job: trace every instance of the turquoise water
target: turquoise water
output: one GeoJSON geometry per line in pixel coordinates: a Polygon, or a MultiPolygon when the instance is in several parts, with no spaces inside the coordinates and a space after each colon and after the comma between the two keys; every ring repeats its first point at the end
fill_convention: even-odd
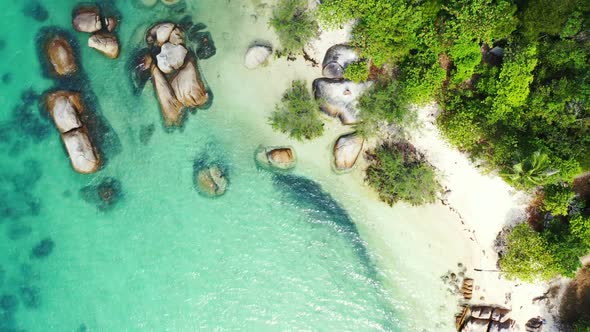
{"type": "Polygon", "coordinates": [[[231,30],[238,34],[242,8],[250,3],[213,0],[191,1],[185,10],[197,20],[207,24],[217,46],[216,56],[199,62],[215,98],[211,108],[190,115],[181,131],[165,131],[150,82],[140,96],[133,95],[125,64],[135,47],[142,44],[143,33],[150,24],[161,19],[179,19],[187,13],[182,8],[159,5],[148,9],[129,1],[116,1],[122,20],[117,32],[123,46],[120,59],[111,61],[85,46],[87,35],[71,31],[70,14],[76,1],[40,1],[48,16],[30,17],[22,9],[32,3],[28,0],[7,2],[0,14],[0,76],[0,155],[0,307],[0,331],[142,331],[247,330],[314,330],[389,331],[404,330],[405,320],[380,282],[380,272],[346,211],[312,179],[260,170],[253,163],[253,153],[262,138],[242,124],[249,122],[243,106],[265,92],[240,83],[241,77],[230,69],[237,66],[233,54],[244,50],[232,44],[231,30]],[[40,30],[61,28],[72,34],[78,43],[83,80],[68,84],[84,92],[88,106],[101,120],[105,134],[101,143],[107,163],[101,171],[90,176],[73,173],[57,132],[38,103],[40,94],[61,84],[44,77],[36,43],[40,30]],[[222,163],[229,171],[230,187],[225,195],[212,200],[198,195],[193,185],[193,163],[201,159],[222,163]],[[83,194],[106,179],[119,181],[121,198],[114,206],[101,207],[83,194]],[[32,249],[43,240],[54,245],[44,257],[35,257],[32,249]],[[141,136],[152,127],[154,135],[141,136]]]}

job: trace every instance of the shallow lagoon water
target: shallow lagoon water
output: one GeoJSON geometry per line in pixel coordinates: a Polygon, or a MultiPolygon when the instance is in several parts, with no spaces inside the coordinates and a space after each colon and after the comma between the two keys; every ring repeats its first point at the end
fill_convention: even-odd
{"type": "Polygon", "coordinates": [[[231,71],[236,65],[232,52],[243,52],[242,45],[231,44],[234,38],[214,29],[220,25],[239,24],[241,6],[215,0],[191,1],[187,8],[196,21],[206,22],[218,47],[216,56],[199,63],[215,97],[211,108],[189,115],[182,130],[169,131],[164,129],[150,82],[140,96],[134,96],[125,63],[136,46],[142,45],[143,32],[152,23],[166,18],[179,20],[186,13],[160,5],[148,9],[127,0],[115,4],[123,19],[117,32],[123,46],[121,57],[113,62],[85,46],[87,35],[71,31],[70,14],[77,1],[39,1],[48,14],[27,16],[24,8],[38,2],[9,2],[0,13],[2,32],[0,75],[9,75],[0,84],[0,136],[0,193],[5,198],[0,206],[0,289],[1,303],[0,330],[23,329],[29,331],[112,331],[273,330],[403,330],[404,318],[380,282],[380,272],[348,213],[318,184],[300,175],[273,174],[255,167],[252,154],[262,139],[242,124],[251,121],[240,106],[251,102],[253,88],[238,92],[245,74],[231,71]],[[77,39],[85,79],[82,83],[91,109],[102,117],[112,134],[105,142],[106,167],[92,176],[73,173],[56,130],[37,103],[39,95],[59,84],[44,76],[36,42],[40,29],[49,27],[67,30],[77,39]],[[214,200],[200,196],[193,186],[193,163],[202,158],[219,161],[228,169],[229,189],[225,195],[214,200]],[[120,181],[121,199],[113,206],[103,210],[84,197],[84,187],[95,186],[109,177],[120,181]],[[42,256],[34,255],[33,248],[48,238],[53,244],[42,256]]]}

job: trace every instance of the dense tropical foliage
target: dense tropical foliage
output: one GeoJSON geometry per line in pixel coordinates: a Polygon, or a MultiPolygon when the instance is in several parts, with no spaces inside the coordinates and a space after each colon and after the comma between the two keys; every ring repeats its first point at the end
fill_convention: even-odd
{"type": "Polygon", "coordinates": [[[419,205],[427,203],[433,203],[441,189],[437,181],[434,169],[424,160],[424,156],[417,152],[413,146],[406,142],[388,142],[367,154],[370,165],[366,171],[366,182],[378,191],[381,200],[391,205],[399,201],[403,201],[413,205],[419,205]]]}
{"type": "Polygon", "coordinates": [[[306,44],[319,34],[319,28],[312,12],[307,9],[308,4],[307,0],[280,0],[274,10],[269,24],[276,32],[282,47],[282,53],[289,53],[294,54],[301,53],[305,44],[306,44]]]}
{"type": "Polygon", "coordinates": [[[323,123],[320,118],[318,103],[313,98],[308,90],[306,81],[297,80],[292,82],[291,88],[286,91],[281,99],[281,103],[277,105],[275,110],[268,119],[273,129],[283,132],[298,140],[311,139],[321,136],[324,130],[323,123]]]}

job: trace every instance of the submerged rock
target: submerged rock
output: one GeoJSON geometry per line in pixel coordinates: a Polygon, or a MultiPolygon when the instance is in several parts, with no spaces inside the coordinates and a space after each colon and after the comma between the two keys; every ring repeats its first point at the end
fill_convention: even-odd
{"type": "Polygon", "coordinates": [[[336,170],[343,171],[351,169],[355,164],[361,152],[363,147],[364,139],[360,136],[355,133],[351,133],[342,136],[338,138],[334,146],[334,162],[336,170]]]}
{"type": "Polygon", "coordinates": [[[291,147],[264,147],[260,146],[256,153],[256,160],[260,166],[270,168],[274,168],[284,170],[292,168],[295,166],[296,160],[294,152],[291,147]]]}
{"type": "Polygon", "coordinates": [[[62,138],[70,159],[73,168],[76,171],[83,174],[94,173],[100,168],[100,159],[91,142],[87,132],[84,127],[82,127],[63,134],[62,138]]]}
{"type": "Polygon", "coordinates": [[[244,60],[244,64],[246,68],[251,69],[257,68],[267,62],[267,60],[272,53],[272,48],[268,46],[262,45],[254,45],[248,49],[245,55],[244,60]]]}
{"type": "Polygon", "coordinates": [[[174,92],[168,83],[165,77],[154,63],[151,67],[151,72],[152,80],[159,102],[161,111],[165,121],[166,126],[179,125],[181,118],[182,105],[176,98],[174,92]]]}
{"type": "Polygon", "coordinates": [[[88,46],[97,50],[109,58],[114,59],[118,57],[119,53],[119,43],[117,38],[115,35],[108,33],[94,33],[88,40],[88,46]]]}
{"type": "Polygon", "coordinates": [[[186,107],[197,107],[206,104],[208,100],[208,94],[201,79],[194,60],[188,60],[185,66],[179,70],[175,77],[171,80],[170,84],[178,101],[186,107]]]}
{"type": "Polygon", "coordinates": [[[151,76],[151,68],[153,61],[153,57],[149,54],[149,50],[147,49],[136,50],[129,60],[127,64],[127,68],[130,72],[131,77],[131,81],[133,85],[133,89],[135,94],[139,94],[143,89],[146,83],[151,76]]]}
{"type": "Polygon", "coordinates": [[[78,70],[72,47],[66,38],[57,34],[47,42],[45,46],[46,53],[55,73],[59,76],[65,76],[73,74],[78,70]]]}
{"type": "Polygon", "coordinates": [[[37,0],[26,0],[27,2],[24,7],[23,10],[24,15],[32,18],[38,22],[44,22],[49,18],[49,14],[46,8],[37,0]]]}
{"type": "Polygon", "coordinates": [[[41,300],[40,297],[40,290],[38,287],[30,286],[21,286],[19,289],[19,293],[22,303],[23,301],[24,306],[28,308],[33,309],[39,308],[41,300]]]}
{"type": "Polygon", "coordinates": [[[102,29],[102,25],[99,8],[95,6],[90,6],[88,7],[83,7],[76,9],[73,15],[72,24],[75,30],[82,32],[93,33],[98,31],[102,29]]]}
{"type": "Polygon", "coordinates": [[[228,183],[226,177],[224,173],[219,166],[215,165],[213,166],[204,168],[199,170],[196,176],[196,184],[199,191],[203,195],[212,197],[219,196],[223,195],[227,188],[228,183]]]}
{"type": "Polygon", "coordinates": [[[355,49],[349,46],[340,44],[330,47],[327,51],[322,64],[323,69],[322,73],[324,77],[330,78],[334,78],[338,79],[343,77],[343,73],[345,68],[350,64],[359,60],[359,57],[355,49]]]}
{"type": "Polygon", "coordinates": [[[371,86],[372,82],[367,82],[357,83],[348,81],[320,78],[313,81],[313,88],[316,100],[320,101],[320,109],[327,114],[333,117],[339,117],[343,125],[351,125],[360,122],[358,107],[357,109],[358,98],[371,86]]]}
{"type": "Polygon", "coordinates": [[[195,51],[196,55],[199,59],[208,59],[216,54],[216,48],[210,32],[196,32],[191,38],[192,41],[197,44],[195,51]]]}
{"type": "Polygon", "coordinates": [[[156,57],[157,64],[160,70],[164,73],[168,74],[178,69],[183,66],[187,53],[187,49],[181,45],[175,45],[168,42],[163,44],[160,52],[156,57]]]}
{"type": "Polygon", "coordinates": [[[105,20],[106,27],[108,32],[113,32],[116,28],[118,24],[118,21],[116,17],[106,17],[105,20]]]}
{"type": "Polygon", "coordinates": [[[48,238],[46,238],[42,240],[34,247],[33,248],[31,252],[31,258],[42,259],[40,258],[45,258],[51,254],[53,250],[55,245],[52,239],[48,238]]]}
{"type": "Polygon", "coordinates": [[[116,178],[108,177],[101,181],[98,185],[90,185],[83,187],[80,191],[81,196],[85,201],[96,205],[99,210],[104,211],[111,209],[119,202],[123,195],[121,183],[116,178]]]}

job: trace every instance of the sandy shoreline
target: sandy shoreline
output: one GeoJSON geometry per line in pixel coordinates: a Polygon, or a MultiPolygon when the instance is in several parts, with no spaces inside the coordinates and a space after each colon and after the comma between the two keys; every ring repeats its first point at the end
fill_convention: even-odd
{"type": "MultiPolygon", "coordinates": [[[[458,296],[449,294],[440,277],[451,270],[456,271],[458,262],[468,267],[467,275],[475,279],[476,288],[473,303],[483,295],[485,303],[505,305],[513,310],[513,316],[522,329],[529,318],[540,315],[552,323],[541,307],[531,304],[531,299],[544,293],[543,285],[522,285],[498,279],[498,273],[476,273],[472,268],[495,269],[496,258],[491,246],[496,235],[505,224],[523,213],[527,197],[514,191],[498,177],[485,175],[462,154],[446,144],[432,123],[432,107],[420,108],[421,129],[412,133],[412,141],[437,169],[442,178],[442,183],[451,191],[447,198],[448,206],[440,203],[417,207],[400,204],[390,207],[378,200],[376,193],[364,184],[362,171],[366,165],[362,159],[352,172],[338,176],[331,168],[331,150],[333,142],[341,134],[353,131],[353,128],[342,126],[337,120],[326,118],[325,136],[309,142],[296,142],[272,130],[265,119],[293,79],[305,79],[310,86],[313,79],[321,77],[321,70],[299,56],[294,62],[284,58],[272,59],[267,67],[249,71],[243,67],[243,54],[252,40],[267,40],[277,47],[278,41],[266,23],[271,6],[236,5],[242,8],[241,20],[245,27],[237,37],[225,32],[223,20],[204,22],[224,37],[217,43],[226,44],[228,49],[235,49],[237,54],[220,55],[201,67],[214,91],[217,84],[228,84],[226,75],[215,64],[232,64],[228,69],[239,77],[247,77],[249,82],[233,82],[238,100],[250,95],[253,102],[234,112],[224,111],[236,107],[231,101],[218,99],[210,115],[212,121],[218,122],[237,121],[262,135],[265,139],[249,142],[246,137],[243,145],[292,145],[299,161],[294,173],[310,177],[316,181],[345,207],[354,221],[381,271],[380,279],[391,294],[393,308],[403,316],[408,331],[421,330],[454,331],[453,316],[457,311],[458,296]],[[506,292],[511,292],[511,301],[506,303],[506,292]]],[[[306,52],[320,64],[327,49],[332,45],[347,42],[351,26],[335,31],[323,31],[319,39],[306,48],[306,52]]],[[[231,133],[222,133],[224,137],[232,138],[231,133]]],[[[546,325],[545,330],[557,330],[546,325]]]]}

